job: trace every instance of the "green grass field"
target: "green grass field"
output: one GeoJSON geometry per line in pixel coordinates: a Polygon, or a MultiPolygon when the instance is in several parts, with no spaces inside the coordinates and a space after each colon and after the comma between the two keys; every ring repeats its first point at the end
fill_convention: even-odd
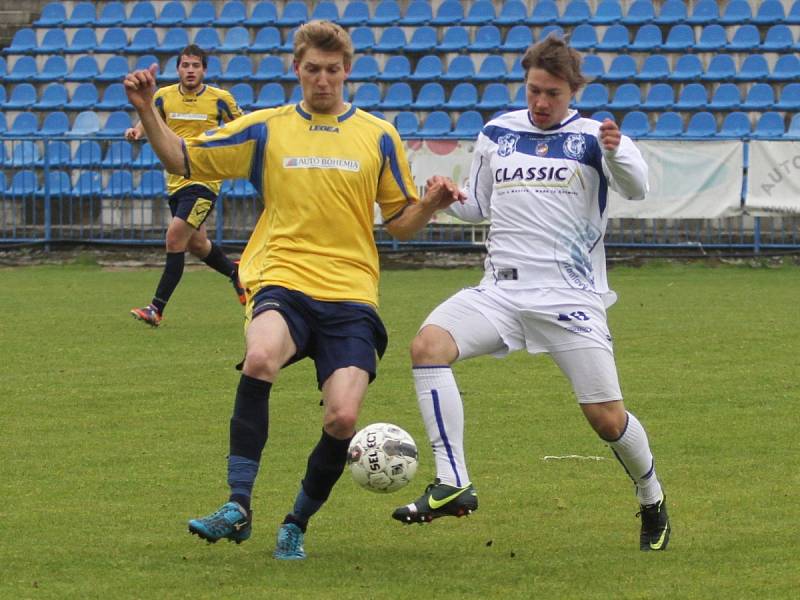
{"type": "Polygon", "coordinates": [[[347,472],[306,536],[307,561],[285,564],[271,559],[276,527],[292,503],[308,452],[319,436],[321,409],[309,361],[285,369],[271,398],[271,432],[254,498],[254,535],[245,544],[207,544],[186,533],[186,520],[216,508],[224,500],[228,421],[239,374],[232,368],[242,354],[241,311],[227,282],[208,270],[187,270],[161,328],[153,330],[131,319],[128,309],[149,301],[159,270],[107,270],[91,265],[0,268],[0,598],[251,598],[312,599],[511,598],[570,599],[648,598],[773,599],[798,597],[800,578],[796,524],[800,478],[798,332],[800,268],[661,264],[613,269],[609,276],[621,299],[610,313],[625,400],[648,429],[659,473],[667,489],[674,530],[669,549],[661,554],[638,551],[637,505],[625,473],[583,419],[565,381],[547,357],[480,358],[455,367],[465,401],[469,466],[480,497],[480,510],[468,519],[441,519],[427,526],[404,527],[388,518],[393,508],[414,499],[433,476],[432,461],[414,396],[407,355],[407,345],[426,313],[452,292],[479,279],[475,270],[386,271],[382,283],[382,314],[390,334],[390,346],[362,413],[362,423],[392,421],[407,429],[419,443],[421,464],[415,482],[394,495],[374,495],[357,488],[347,472]],[[600,456],[602,460],[544,460],[544,456],[600,456]]]}

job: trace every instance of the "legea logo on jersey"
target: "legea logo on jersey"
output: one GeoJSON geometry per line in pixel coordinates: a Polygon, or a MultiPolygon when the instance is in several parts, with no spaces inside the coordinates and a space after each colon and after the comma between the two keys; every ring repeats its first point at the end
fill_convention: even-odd
{"type": "Polygon", "coordinates": [[[586,150],[586,143],[582,134],[571,134],[564,140],[563,148],[564,154],[568,157],[577,160],[583,157],[586,150]]]}
{"type": "Polygon", "coordinates": [[[520,138],[519,134],[509,133],[498,138],[498,156],[505,157],[509,156],[515,152],[517,143],[520,138]]]}
{"type": "Polygon", "coordinates": [[[325,157],[307,156],[305,157],[287,157],[283,159],[283,167],[287,169],[330,169],[356,172],[360,172],[360,165],[359,161],[348,159],[332,157],[325,157]]]}
{"type": "Polygon", "coordinates": [[[318,124],[314,124],[309,127],[309,131],[317,131],[333,133],[339,133],[339,128],[335,126],[326,125],[318,124]]]}

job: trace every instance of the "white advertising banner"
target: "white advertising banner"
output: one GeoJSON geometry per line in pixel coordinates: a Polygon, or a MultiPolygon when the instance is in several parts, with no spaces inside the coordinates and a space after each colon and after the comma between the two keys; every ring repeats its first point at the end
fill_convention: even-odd
{"type": "Polygon", "coordinates": [[[788,141],[751,141],[749,147],[749,161],[748,180],[745,213],[754,216],[800,215],[800,142],[788,141]]]}
{"type": "Polygon", "coordinates": [[[738,140],[723,141],[638,141],[637,143],[649,168],[649,193],[643,201],[631,201],[623,198],[615,192],[610,191],[609,218],[658,219],[710,219],[741,215],[740,201],[742,186],[743,160],[743,144],[738,140]]]}

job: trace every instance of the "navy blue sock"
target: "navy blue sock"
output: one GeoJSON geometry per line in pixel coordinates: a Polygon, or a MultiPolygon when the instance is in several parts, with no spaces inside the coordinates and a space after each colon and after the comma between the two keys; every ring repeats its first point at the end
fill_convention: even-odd
{"type": "Polygon", "coordinates": [[[221,248],[212,242],[209,254],[201,260],[210,267],[220,273],[233,280],[237,272],[237,267],[224,253],[221,248]]]}
{"type": "Polygon", "coordinates": [[[151,302],[161,315],[172,294],[181,280],[184,269],[184,252],[168,252],[166,255],[165,267],[158,285],[155,296],[151,302]]]}

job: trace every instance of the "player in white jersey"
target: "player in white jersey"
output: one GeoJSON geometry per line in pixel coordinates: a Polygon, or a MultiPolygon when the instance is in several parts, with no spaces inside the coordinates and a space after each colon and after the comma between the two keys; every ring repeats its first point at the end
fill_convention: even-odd
{"type": "Polygon", "coordinates": [[[603,240],[607,219],[607,194],[610,187],[631,200],[644,198],[647,191],[647,166],[635,144],[610,119],[601,122],[582,118],[568,105],[585,80],[580,70],[581,56],[561,39],[550,37],[528,49],[523,58],[528,109],[503,114],[489,122],[478,135],[464,204],[453,204],[448,211],[463,220],[476,222],[487,219],[490,224],[484,275],[478,287],[462,290],[437,307],[425,321],[411,345],[414,378],[419,405],[434,452],[438,477],[418,500],[395,510],[392,517],[404,523],[423,523],[442,516],[462,516],[478,509],[477,496],[468,474],[463,447],[463,404],[450,366],[456,361],[489,354],[501,356],[516,350],[549,354],[569,379],[584,414],[598,435],[608,444],[634,482],[642,516],[640,549],[665,550],[670,530],[664,498],[645,431],[639,421],[624,409],[605,310],[617,299],[607,284],[603,240]]]}

